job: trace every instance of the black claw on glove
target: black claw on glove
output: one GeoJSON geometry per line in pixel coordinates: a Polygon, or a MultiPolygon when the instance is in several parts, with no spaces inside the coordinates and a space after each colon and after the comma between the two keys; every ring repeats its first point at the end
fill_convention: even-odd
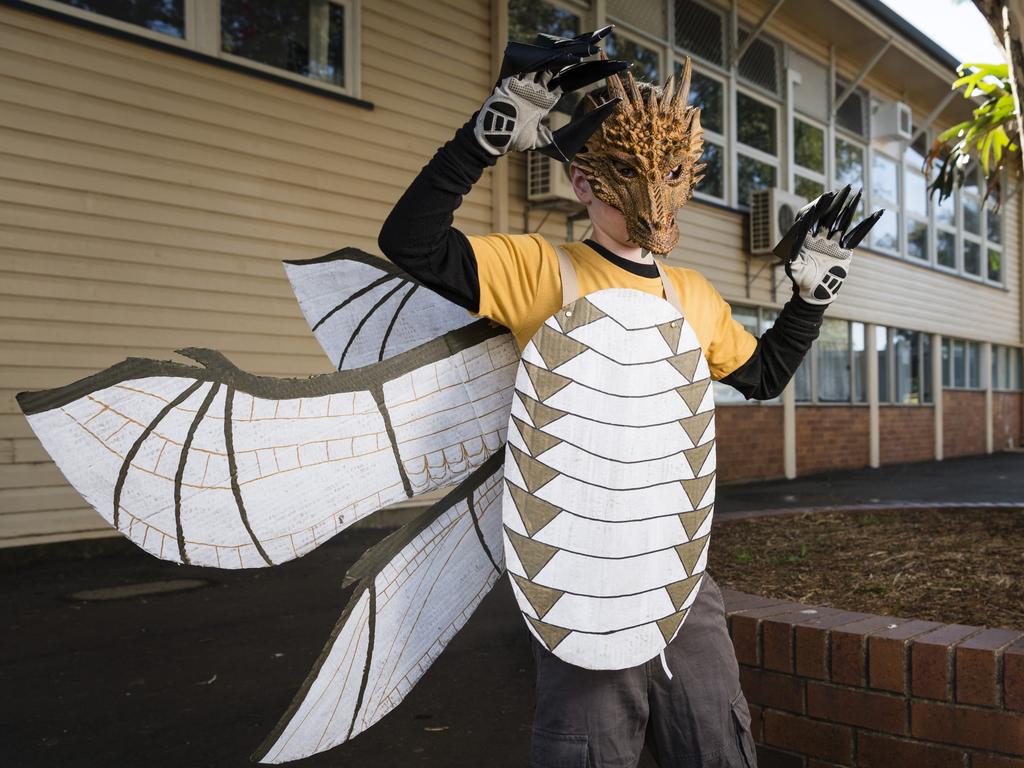
{"type": "Polygon", "coordinates": [[[583,147],[591,136],[612,112],[621,99],[617,97],[604,103],[582,117],[553,132],[551,143],[538,149],[538,151],[561,162],[569,162],[583,147]]]}
{"type": "Polygon", "coordinates": [[[515,42],[509,42],[506,48],[499,77],[499,81],[511,76],[543,71],[556,72],[563,68],[580,62],[585,57],[599,53],[598,43],[611,32],[613,27],[610,25],[593,32],[583,33],[572,38],[564,38],[543,34],[538,35],[534,44],[515,42]]]}
{"type": "Polygon", "coordinates": [[[838,242],[843,249],[851,250],[861,242],[884,212],[881,208],[859,223],[854,229],[847,232],[861,200],[861,191],[850,197],[851,186],[847,185],[837,192],[828,192],[807,204],[797,214],[791,227],[772,251],[781,260],[788,263],[793,261],[801,250],[808,235],[817,236],[824,231],[824,238],[838,242]]]}

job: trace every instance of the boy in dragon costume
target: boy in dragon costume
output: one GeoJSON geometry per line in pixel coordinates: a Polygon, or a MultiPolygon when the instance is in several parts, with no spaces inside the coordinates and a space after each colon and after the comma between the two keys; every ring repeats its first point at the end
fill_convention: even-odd
{"type": "Polygon", "coordinates": [[[859,196],[826,195],[806,207],[777,249],[795,286],[773,329],[756,340],[731,319],[728,306],[699,273],[653,262],[678,242],[675,211],[689,199],[701,173],[699,111],[687,105],[688,75],[662,89],[621,79],[622,62],[586,61],[608,29],[569,40],[541,36],[534,45],[510,43],[498,83],[481,110],[437,153],[401,199],[381,231],[380,248],[407,272],[353,248],[285,266],[302,310],[337,371],[302,380],[249,375],[212,350],[181,350],[198,364],[132,358],[63,388],[18,394],[18,402],[39,439],[70,482],[113,527],[148,553],[171,562],[223,568],[268,567],[305,555],[348,526],[397,501],[449,486],[449,495],[366,552],[345,576],[354,589],[320,657],[284,716],[257,752],[259,761],[279,763],[315,754],[354,737],[396,708],[507,568],[520,610],[537,644],[538,692],[533,765],[633,765],[647,733],[662,765],[743,766],[755,761],[719,590],[703,572],[714,503],[713,377],[752,397],[771,398],[783,388],[818,332],[822,314],[849,273],[850,253],[878,217],[876,213],[847,233],[859,196]],[[484,170],[510,150],[537,149],[570,164],[573,183],[594,224],[594,239],[558,248],[535,235],[468,237],[451,227],[453,212],[484,170]],[[609,88],[586,99],[577,120],[553,133],[541,122],[561,94],[606,78],[609,88]]]}
{"type": "MultiPolygon", "coordinates": [[[[534,460],[559,440],[537,429],[572,409],[569,405],[538,415],[546,394],[570,386],[565,376],[553,385],[544,366],[549,346],[558,366],[584,348],[564,334],[554,343],[542,337],[577,329],[583,307],[593,316],[609,304],[569,302],[605,289],[625,288],[669,299],[693,328],[710,377],[734,386],[748,398],[769,399],[780,393],[817,336],[823,312],[849,274],[850,252],[878,218],[878,212],[846,234],[859,199],[847,190],[815,200],[779,249],[793,283],[793,295],[770,330],[757,340],[731,317],[729,306],[698,271],[660,266],[652,255],[669,253],[679,241],[676,213],[691,197],[702,176],[700,110],[688,104],[690,61],[686,62],[679,87],[672,79],[661,89],[609,71],[606,89],[586,95],[562,135],[549,133],[542,121],[561,96],[558,70],[575,62],[508,55],[496,88],[480,110],[431,160],[395,207],[380,233],[379,247],[395,263],[448,299],[511,330],[524,354],[528,371],[517,383],[512,417],[521,438],[509,437],[509,449],[520,476],[512,504],[506,498],[506,559],[518,601],[533,635],[537,664],[537,701],[530,766],[635,766],[646,740],[660,765],[753,766],[756,759],[720,591],[697,561],[710,529],[710,504],[701,508],[699,501],[713,502],[713,462],[707,459],[714,437],[705,431],[713,411],[708,385],[693,362],[679,392],[689,406],[681,423],[699,421],[687,442],[697,492],[689,494],[693,537],[687,545],[695,561],[678,570],[676,610],[658,623],[661,668],[649,649],[636,654],[637,637],[630,637],[628,650],[610,648],[611,629],[600,634],[601,659],[582,641],[576,642],[564,609],[553,619],[552,604],[581,596],[563,583],[552,587],[552,558],[561,553],[548,537],[539,553],[534,534],[555,516],[580,508],[571,501],[527,496],[535,484],[549,484],[556,462],[534,460]],[[594,238],[558,248],[536,234],[467,237],[452,227],[452,215],[481,173],[509,151],[533,149],[566,161],[576,195],[588,209],[594,238]],[[523,516],[523,532],[509,529],[509,507],[523,516]],[[552,510],[531,526],[529,504],[552,510]],[[536,469],[546,473],[534,484],[526,473],[536,469]],[[596,128],[583,122],[597,114],[602,122],[596,128]],[[536,576],[546,567],[549,577],[543,584],[536,576]]],[[[584,565],[592,579],[601,558],[584,565]]],[[[506,481],[512,468],[506,457],[506,481]]]]}

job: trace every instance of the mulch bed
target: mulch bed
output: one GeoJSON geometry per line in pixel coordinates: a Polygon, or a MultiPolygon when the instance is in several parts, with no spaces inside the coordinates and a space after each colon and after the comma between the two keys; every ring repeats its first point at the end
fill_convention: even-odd
{"type": "Polygon", "coordinates": [[[708,569],[720,584],[752,594],[869,613],[974,625],[1024,628],[1024,510],[915,509],[902,511],[817,513],[766,517],[715,524],[708,569]]]}

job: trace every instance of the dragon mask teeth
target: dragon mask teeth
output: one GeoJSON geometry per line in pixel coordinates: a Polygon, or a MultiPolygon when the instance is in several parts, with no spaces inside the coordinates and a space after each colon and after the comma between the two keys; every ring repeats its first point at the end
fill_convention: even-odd
{"type": "MultiPolygon", "coordinates": [[[[703,145],[699,108],[688,104],[692,64],[688,58],[684,66],[681,86],[676,88],[674,76],[662,87],[636,82],[631,72],[607,78],[607,99],[620,98],[619,105],[572,160],[587,179],[596,197],[624,214],[630,241],[657,254],[669,253],[676,245],[679,237],[676,213],[692,196],[693,187],[701,180],[705,164],[698,163],[703,145]]],[[[585,98],[584,110],[589,111],[600,105],[592,93],[585,98]]]]}

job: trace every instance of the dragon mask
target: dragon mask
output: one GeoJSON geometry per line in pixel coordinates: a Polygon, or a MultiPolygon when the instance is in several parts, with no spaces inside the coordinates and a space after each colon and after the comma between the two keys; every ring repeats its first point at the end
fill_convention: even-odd
{"type": "Polygon", "coordinates": [[[572,160],[587,179],[596,197],[624,214],[630,241],[656,254],[666,254],[676,246],[679,236],[676,213],[692,196],[693,188],[701,179],[706,164],[698,163],[703,145],[699,108],[688,104],[692,64],[688,58],[683,69],[681,86],[676,88],[674,76],[662,88],[646,83],[637,83],[631,72],[607,77],[604,95],[588,94],[582,103],[582,112],[589,112],[612,98],[621,98],[618,106],[572,160]]]}

